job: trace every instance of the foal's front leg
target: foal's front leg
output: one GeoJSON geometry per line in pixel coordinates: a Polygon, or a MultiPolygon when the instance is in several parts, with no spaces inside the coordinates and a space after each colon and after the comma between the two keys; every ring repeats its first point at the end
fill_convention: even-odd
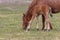
{"type": "Polygon", "coordinates": [[[29,22],[28,21],[27,31],[30,31],[30,26],[32,22],[32,21],[35,17],[36,16],[32,16],[29,22]]]}
{"type": "Polygon", "coordinates": [[[30,26],[32,21],[31,19],[28,23],[27,30],[25,31],[30,31],[30,26]]]}

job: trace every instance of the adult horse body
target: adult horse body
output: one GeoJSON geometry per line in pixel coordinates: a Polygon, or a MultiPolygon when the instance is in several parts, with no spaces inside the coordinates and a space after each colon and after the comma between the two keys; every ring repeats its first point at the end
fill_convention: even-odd
{"type": "Polygon", "coordinates": [[[23,16],[23,25],[24,29],[30,30],[28,29],[30,29],[30,25],[33,19],[36,17],[36,27],[38,31],[38,16],[41,15],[42,15],[42,16],[44,20],[44,24],[42,25],[45,25],[45,29],[46,29],[50,30],[51,26],[50,20],[49,19],[49,15],[48,17],[49,13],[51,14],[50,10],[52,9],[47,5],[43,3],[41,3],[36,5],[30,9],[28,9],[28,10],[23,16]],[[50,27],[50,28],[49,29],[49,27],[50,27]]]}
{"type": "Polygon", "coordinates": [[[29,8],[30,9],[36,5],[41,3],[42,1],[45,5],[46,4],[51,7],[52,11],[52,13],[60,12],[60,0],[33,0],[29,8]]]}

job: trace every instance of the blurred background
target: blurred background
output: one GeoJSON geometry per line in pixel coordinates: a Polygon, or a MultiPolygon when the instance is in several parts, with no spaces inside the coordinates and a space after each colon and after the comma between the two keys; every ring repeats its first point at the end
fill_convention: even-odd
{"type": "Polygon", "coordinates": [[[25,7],[27,8],[32,1],[30,0],[0,0],[0,10],[6,10],[4,11],[9,10],[9,11],[20,10],[18,11],[24,10],[22,11],[26,10],[25,7]]]}
{"type": "Polygon", "coordinates": [[[27,4],[31,3],[31,0],[0,0],[0,4],[20,4],[18,5],[24,4],[26,4],[29,3],[27,4]]]}

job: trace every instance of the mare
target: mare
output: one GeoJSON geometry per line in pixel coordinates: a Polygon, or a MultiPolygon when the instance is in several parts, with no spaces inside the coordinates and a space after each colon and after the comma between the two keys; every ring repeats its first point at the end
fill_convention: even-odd
{"type": "Polygon", "coordinates": [[[29,31],[30,30],[30,26],[34,18],[36,18],[36,28],[38,31],[38,19],[39,15],[42,15],[44,20],[44,22],[43,26],[45,26],[44,30],[45,29],[50,30],[50,28],[52,28],[49,18],[49,14],[51,14],[51,10],[50,12],[51,8],[49,6],[43,3],[41,3],[36,5],[30,9],[29,8],[25,14],[23,14],[23,28],[29,31]]]}

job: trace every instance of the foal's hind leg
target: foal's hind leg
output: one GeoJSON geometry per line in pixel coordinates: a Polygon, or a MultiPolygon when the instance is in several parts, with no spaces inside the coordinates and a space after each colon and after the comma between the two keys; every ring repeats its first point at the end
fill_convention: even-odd
{"type": "Polygon", "coordinates": [[[43,14],[42,17],[42,21],[43,25],[42,30],[48,31],[46,30],[52,30],[52,25],[51,24],[48,16],[46,17],[45,18],[43,14]]]}
{"type": "Polygon", "coordinates": [[[49,17],[47,12],[45,15],[45,30],[46,28],[48,32],[50,29],[50,22],[49,17]]]}

